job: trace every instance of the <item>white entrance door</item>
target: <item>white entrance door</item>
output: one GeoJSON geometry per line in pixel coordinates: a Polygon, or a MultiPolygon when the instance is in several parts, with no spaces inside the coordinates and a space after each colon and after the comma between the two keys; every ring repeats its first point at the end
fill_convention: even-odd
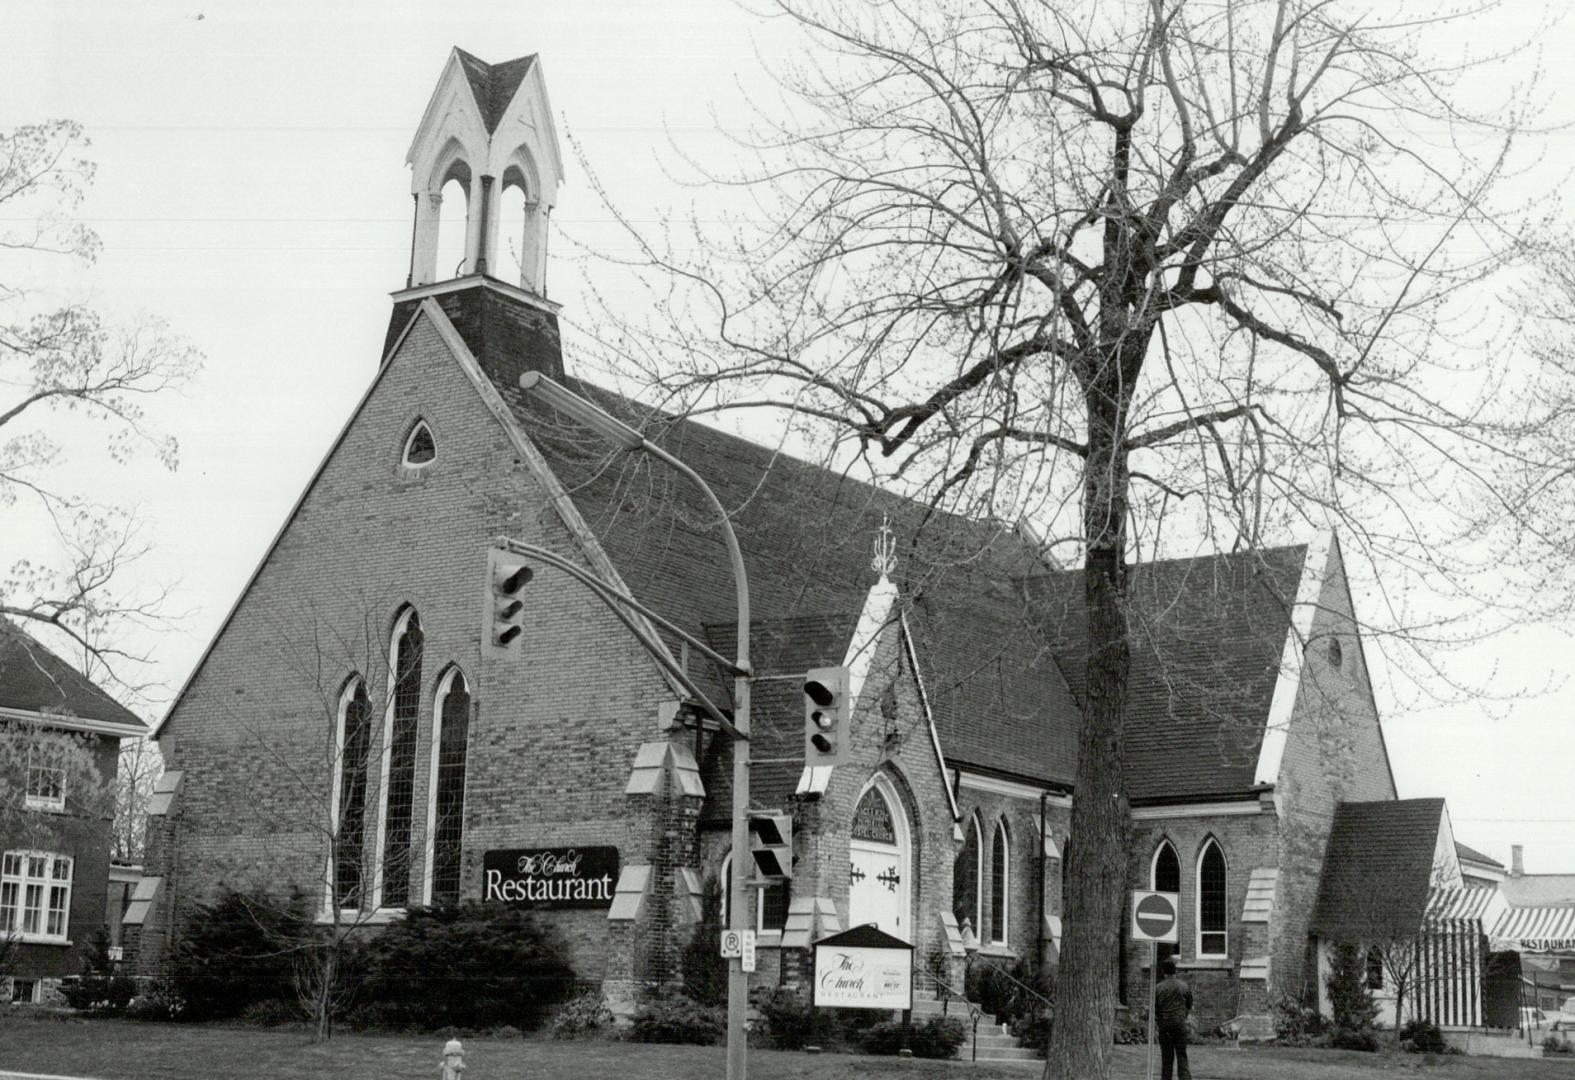
{"type": "Polygon", "coordinates": [[[908,926],[911,867],[908,831],[898,803],[884,778],[878,778],[857,803],[851,830],[849,870],[849,927],[872,923],[882,930],[905,940],[913,940],[908,926]]]}

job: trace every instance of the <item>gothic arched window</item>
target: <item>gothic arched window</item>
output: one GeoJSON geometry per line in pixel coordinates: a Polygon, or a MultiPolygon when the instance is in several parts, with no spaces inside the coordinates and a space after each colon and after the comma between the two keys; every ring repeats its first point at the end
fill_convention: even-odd
{"type": "Polygon", "coordinates": [[[1001,819],[996,824],[992,839],[990,885],[990,909],[991,913],[990,940],[993,944],[1006,945],[1008,936],[1008,929],[1010,870],[1010,845],[1005,820],[1001,819]]]}
{"type": "Polygon", "coordinates": [[[471,699],[465,677],[457,667],[451,667],[440,680],[434,700],[428,818],[430,882],[427,899],[429,903],[456,903],[460,897],[465,781],[471,699]]]}
{"type": "Polygon", "coordinates": [[[980,889],[982,854],[982,846],[977,816],[971,818],[965,832],[964,844],[954,864],[953,899],[953,911],[960,929],[966,921],[976,934],[980,931],[980,889]]]}
{"type": "Polygon", "coordinates": [[[431,462],[436,456],[435,440],[427,423],[423,420],[415,423],[406,439],[402,456],[402,462],[406,467],[418,468],[431,462]]]}
{"type": "Polygon", "coordinates": [[[406,608],[397,620],[390,641],[390,701],[385,728],[382,841],[379,907],[405,907],[409,899],[410,856],[415,772],[417,760],[416,746],[424,639],[418,615],[413,608],[406,608]]]}
{"type": "Polygon", "coordinates": [[[364,681],[355,676],[342,691],[338,709],[336,747],[338,759],[333,796],[334,851],[333,856],[334,903],[342,910],[360,908],[363,897],[363,859],[367,779],[366,773],[370,736],[371,707],[364,681]]]}
{"type": "MultiPolygon", "coordinates": [[[[1155,851],[1152,859],[1150,888],[1155,891],[1179,894],[1181,887],[1181,874],[1179,858],[1173,845],[1167,840],[1162,840],[1155,851]]],[[[1178,946],[1170,943],[1162,943],[1157,946],[1157,959],[1162,960],[1179,952],[1178,946]]]]}
{"type": "Polygon", "coordinates": [[[1197,871],[1198,885],[1197,901],[1198,957],[1221,957],[1227,955],[1227,870],[1222,851],[1217,841],[1211,837],[1205,843],[1199,858],[1197,871]]]}

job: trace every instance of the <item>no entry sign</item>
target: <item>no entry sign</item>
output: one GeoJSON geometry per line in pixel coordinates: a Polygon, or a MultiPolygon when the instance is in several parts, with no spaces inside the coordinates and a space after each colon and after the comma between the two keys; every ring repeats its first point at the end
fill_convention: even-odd
{"type": "Polygon", "coordinates": [[[1179,908],[1179,894],[1173,893],[1145,891],[1134,891],[1132,895],[1132,923],[1131,932],[1133,940],[1173,944],[1179,942],[1178,914],[1179,908]]]}

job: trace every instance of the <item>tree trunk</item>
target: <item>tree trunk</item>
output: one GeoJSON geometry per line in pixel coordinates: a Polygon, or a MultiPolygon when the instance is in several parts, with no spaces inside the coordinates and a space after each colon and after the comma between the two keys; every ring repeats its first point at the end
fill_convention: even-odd
{"type": "Polygon", "coordinates": [[[1084,587],[1088,634],[1087,680],[1080,732],[1069,847],[1073,864],[1065,893],[1064,947],[1057,983],[1058,1007],[1044,1076],[1061,1080],[1104,1080],[1108,1075],[1117,1002],[1118,929],[1124,910],[1128,813],[1122,778],[1122,738],[1129,666],[1125,568],[1127,462],[1121,439],[1123,400],[1119,387],[1107,387],[1111,392],[1089,391],[1089,451],[1084,480],[1084,531],[1087,542],[1084,587]]]}

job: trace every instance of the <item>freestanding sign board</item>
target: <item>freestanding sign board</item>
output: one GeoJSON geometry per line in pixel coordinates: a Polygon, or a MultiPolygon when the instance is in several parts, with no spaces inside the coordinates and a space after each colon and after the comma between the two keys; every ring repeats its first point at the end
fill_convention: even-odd
{"type": "Polygon", "coordinates": [[[1149,1021],[1147,1063],[1146,1075],[1151,1079],[1153,1072],[1155,1037],[1154,1008],[1158,969],[1157,945],[1162,943],[1175,944],[1179,943],[1179,894],[1175,893],[1135,890],[1132,895],[1131,936],[1134,941],[1146,941],[1150,943],[1150,993],[1148,1007],[1149,1021]]]}
{"type": "Polygon", "coordinates": [[[815,978],[813,996],[813,1006],[889,1010],[912,1010],[912,945],[873,926],[860,926],[814,942],[815,978]]]}

